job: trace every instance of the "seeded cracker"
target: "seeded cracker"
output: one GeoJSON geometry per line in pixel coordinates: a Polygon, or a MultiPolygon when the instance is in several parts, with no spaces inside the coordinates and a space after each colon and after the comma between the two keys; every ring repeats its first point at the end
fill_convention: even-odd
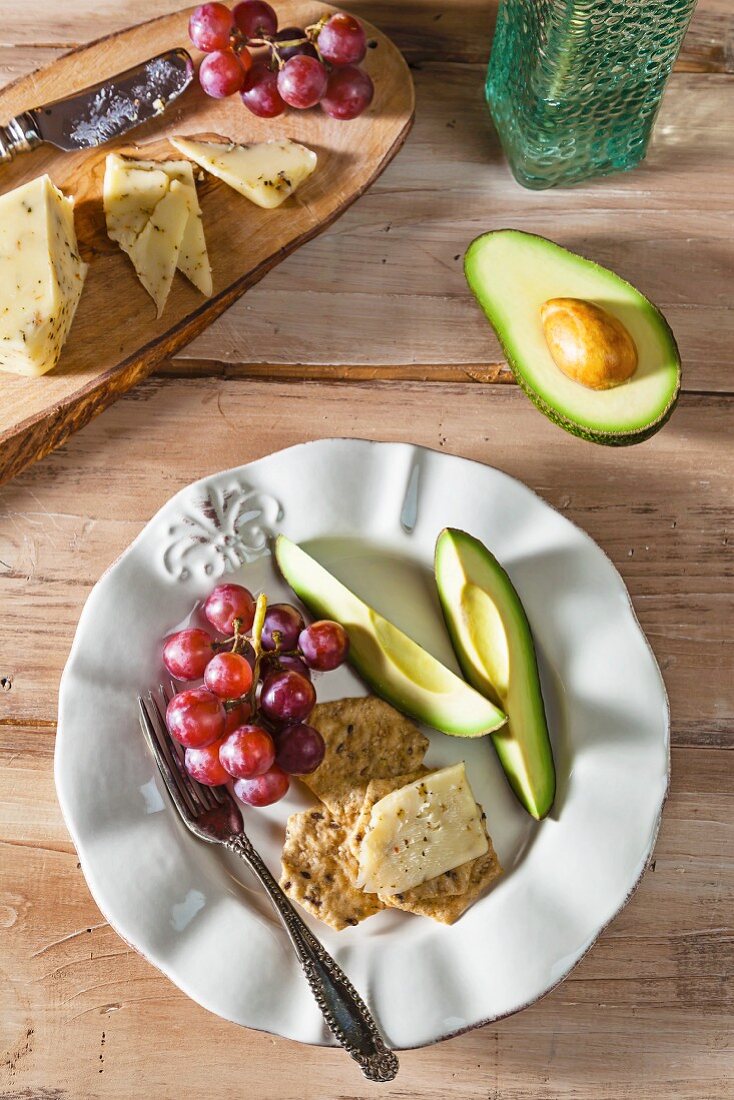
{"type": "Polygon", "coordinates": [[[302,779],[328,809],[348,826],[352,826],[360,812],[370,780],[405,774],[421,765],[428,747],[428,741],[415,724],[381,699],[371,696],[324,703],[316,706],[309,721],[323,735],[327,752],[318,770],[302,779]]]}
{"type": "Polygon", "coordinates": [[[288,819],[282,857],[282,871],[280,884],[285,893],[311,913],[337,930],[355,925],[384,908],[377,895],[364,893],[352,884],[358,874],[356,862],[348,846],[346,829],[325,811],[316,809],[291,815],[288,819]]]}
{"type": "MultiPolygon", "coordinates": [[[[423,766],[405,775],[369,781],[361,811],[348,835],[348,845],[357,862],[359,858],[359,848],[366,828],[369,823],[373,806],[382,798],[389,793],[416,780],[429,773],[429,769],[423,766]]],[[[470,860],[463,864],[421,884],[403,892],[404,908],[408,909],[414,901],[421,902],[429,898],[447,897],[462,894],[468,889],[472,870],[477,860],[470,860]]],[[[391,903],[389,896],[380,899],[389,907],[391,903]]]]}

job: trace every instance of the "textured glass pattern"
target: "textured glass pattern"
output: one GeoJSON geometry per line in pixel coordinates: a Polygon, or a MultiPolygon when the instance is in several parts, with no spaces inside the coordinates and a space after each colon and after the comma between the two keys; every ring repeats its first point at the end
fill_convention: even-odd
{"type": "Polygon", "coordinates": [[[683,40],[696,0],[501,0],[486,87],[488,103],[513,172],[520,183],[530,188],[545,188],[633,167],[644,155],[663,89],[683,40]]]}

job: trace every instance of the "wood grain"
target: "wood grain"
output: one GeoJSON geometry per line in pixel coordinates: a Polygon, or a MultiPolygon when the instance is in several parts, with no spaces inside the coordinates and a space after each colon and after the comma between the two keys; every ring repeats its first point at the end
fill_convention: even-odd
{"type": "MultiPolygon", "coordinates": [[[[101,199],[105,160],[111,148],[130,149],[129,142],[119,141],[95,150],[69,154],[46,145],[3,168],[2,184],[6,191],[44,172],[76,200],[76,223],[81,255],[91,263],[82,298],[58,366],[40,379],[0,374],[0,481],[11,477],[27,463],[42,456],[192,338],[294,249],[323,230],[366,190],[400,148],[411,125],[414,101],[411,77],[400,54],[387,38],[367,25],[369,38],[376,43],[367,61],[377,88],[372,106],[349,126],[329,118],[322,111],[288,112],[276,120],[260,120],[244,109],[238,96],[219,101],[207,98],[196,83],[165,115],[136,130],[134,148],[144,156],[167,157],[173,152],[166,138],[178,134],[214,134],[249,143],[283,136],[302,141],[320,155],[317,169],[295,197],[276,210],[262,210],[210,176],[200,189],[200,200],[215,288],[213,298],[205,299],[183,278],[175,280],[162,318],[155,321],[155,309],[124,254],[107,236],[101,199]]],[[[50,102],[187,41],[188,10],[137,27],[61,59],[0,93],[0,116],[13,116],[31,103],[50,102]]],[[[282,18],[305,26],[316,21],[324,5],[288,0],[282,18]]]]}
{"type": "MultiPolygon", "coordinates": [[[[200,373],[206,361],[216,374],[224,361],[230,374],[266,376],[271,364],[275,376],[473,380],[502,376],[500,348],[468,292],[460,268],[467,242],[484,229],[507,224],[540,232],[619,270],[664,310],[678,338],[684,362],[683,386],[696,392],[732,392],[730,361],[734,329],[734,212],[730,179],[734,173],[734,78],[720,73],[676,72],[668,86],[648,159],[637,170],[569,190],[530,194],[514,183],[506,167],[482,100],[483,55],[489,48],[491,15],[482,0],[453,5],[418,0],[403,6],[386,1],[358,6],[358,10],[389,30],[413,63],[418,103],[417,122],[400,157],[333,229],[293,255],[176,357],[175,371],[200,373]]],[[[700,0],[687,42],[703,17],[727,25],[723,40],[709,29],[701,34],[731,61],[734,13],[728,0],[700,0]]],[[[97,23],[108,30],[119,26],[120,8],[104,3],[97,23]]],[[[0,49],[0,58],[10,65],[15,52],[27,68],[29,46],[0,49]]],[[[31,0],[22,19],[29,18],[38,0],[31,0]]],[[[145,16],[133,3],[130,18],[145,16]]]]}
{"type": "MultiPolygon", "coordinates": [[[[375,1095],[344,1056],[231,1027],[197,1007],[119,940],[102,919],[88,894],[54,798],[52,764],[58,680],[82,603],[93,583],[169,495],[196,477],[300,440],[333,434],[416,441],[490,462],[521,478],[596,537],[620,569],[663,669],[671,701],[673,728],[672,788],[653,862],[636,896],[565,984],[531,1010],[496,1025],[402,1058],[401,1076],[379,1094],[406,1100],[729,1100],[734,1070],[732,983],[732,745],[734,741],[732,506],[732,224],[734,14],[729,0],[700,0],[663,107],[648,162],[634,173],[556,194],[529,195],[511,183],[482,106],[481,86],[496,4],[478,0],[359,0],[348,5],[390,33],[415,66],[419,118],[401,157],[334,228],[293,255],[202,337],[48,459],[0,490],[0,1100],[172,1100],[215,1093],[228,1100],[365,1100],[375,1095]],[[508,381],[492,337],[471,302],[454,258],[477,231],[502,223],[536,228],[618,267],[665,307],[682,345],[688,391],[662,434],[625,454],[592,447],[551,427],[512,386],[476,383],[508,381]]],[[[0,52],[0,82],[47,64],[62,49],[178,7],[179,0],[81,0],[52,7],[40,0],[4,0],[0,52]]]]}
{"type": "Polygon", "coordinates": [[[321,433],[403,439],[407,421],[415,441],[490,462],[518,476],[596,537],[623,574],[667,680],[673,715],[673,785],[653,863],[637,895],[567,982],[541,1003],[519,1016],[437,1047],[403,1055],[401,1075],[385,1096],[434,1100],[680,1100],[725,1100],[734,1063],[729,1034],[732,1009],[732,775],[726,749],[734,744],[734,684],[731,647],[726,647],[734,600],[728,539],[734,457],[729,439],[732,399],[686,395],[668,429],[627,456],[584,444],[547,424],[513,387],[376,383],[359,385],[170,378],[147,381],[75,436],[66,446],[0,490],[0,594],[5,628],[0,635],[0,676],[13,684],[0,698],[0,916],[4,945],[0,991],[1,1096],[96,1098],[180,1097],[181,1051],[186,1049],[186,1088],[199,1094],[216,1073],[218,1096],[240,1097],[244,1072],[257,1100],[362,1100],[372,1095],[343,1056],[236,1029],[198,1009],[122,942],[102,920],[87,892],[56,805],[51,774],[57,682],[80,608],[91,585],[166,498],[194,477],[321,433]]]}
{"type": "MultiPolygon", "coordinates": [[[[488,58],[497,9],[497,0],[462,0],[462,4],[433,0],[407,0],[398,4],[391,0],[351,0],[347,9],[378,26],[393,38],[411,63],[442,60],[484,64],[488,58]]],[[[3,12],[5,16],[0,45],[32,50],[39,43],[61,49],[84,44],[102,35],[117,33],[129,25],[149,19],[152,13],[150,0],[128,0],[123,4],[90,0],[75,0],[73,8],[61,4],[50,20],[48,4],[43,0],[4,0],[3,12]]],[[[677,64],[681,71],[734,72],[734,13],[728,0],[699,0],[677,64]]],[[[175,12],[181,5],[179,0],[155,0],[155,15],[175,12]]]]}
{"type": "MultiPolygon", "coordinates": [[[[248,1093],[260,1100],[366,1100],[375,1094],[343,1055],[235,1028],[197,1007],[120,940],[102,918],[87,891],[57,807],[52,782],[53,732],[47,728],[0,729],[1,800],[0,926],[4,943],[0,1023],[0,1095],[9,1098],[129,1100],[153,1095],[179,1100],[183,1077],[187,1095],[208,1095],[212,1079],[222,1100],[240,1098],[245,1076],[248,1093]]],[[[731,856],[734,834],[730,811],[733,779],[722,776],[717,750],[674,750],[672,792],[653,863],[633,901],[564,984],[536,1006],[511,1019],[432,1048],[401,1055],[401,1074],[393,1085],[381,1087],[379,1095],[404,1100],[532,1100],[649,1098],[722,1100],[729,1096],[727,1030],[732,1008],[732,948],[724,930],[730,928],[734,898],[731,856]]]]}
{"type": "Polygon", "coordinates": [[[732,402],[727,398],[685,396],[670,423],[657,437],[635,448],[633,461],[621,461],[607,451],[573,439],[546,421],[514,387],[450,385],[325,385],[202,378],[189,380],[163,379],[144,384],[79,435],[68,448],[0,491],[0,576],[7,608],[0,638],[0,674],[13,680],[12,693],[0,697],[0,713],[19,721],[54,720],[57,684],[81,607],[91,584],[135,536],[146,520],[177,490],[197,477],[322,434],[405,440],[466,455],[497,466],[522,479],[596,538],[622,572],[669,685],[675,744],[733,746],[734,681],[726,675],[733,659],[725,644],[734,611],[731,556],[727,544],[734,456],[729,439],[732,402]],[[52,622],[56,643],[49,647],[42,640],[52,622]]]}
{"type": "Polygon", "coordinates": [[[511,180],[481,99],[482,68],[439,64],[414,72],[417,100],[416,123],[401,154],[370,191],[329,232],[297,252],[176,357],[179,370],[188,358],[238,364],[342,365],[347,378],[353,365],[387,369],[388,377],[424,377],[414,368],[432,364],[455,368],[454,380],[464,380],[467,367],[502,362],[498,341],[468,291],[462,269],[463,252],[474,237],[487,229],[509,226],[543,234],[614,269],[637,286],[665,312],[681,347],[684,387],[699,392],[732,392],[731,349],[734,337],[734,78],[676,73],[670,82],[648,159],[638,170],[566,190],[528,192],[511,180]]]}

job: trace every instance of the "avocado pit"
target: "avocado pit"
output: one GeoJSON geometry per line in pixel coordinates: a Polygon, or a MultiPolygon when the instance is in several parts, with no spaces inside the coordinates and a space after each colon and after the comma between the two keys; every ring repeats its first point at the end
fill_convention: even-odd
{"type": "Polygon", "coordinates": [[[550,298],[541,305],[540,312],[544,336],[551,356],[556,365],[567,377],[590,389],[599,390],[609,389],[626,381],[634,374],[638,364],[637,350],[631,335],[621,321],[595,302],[576,298],[550,298]]]}

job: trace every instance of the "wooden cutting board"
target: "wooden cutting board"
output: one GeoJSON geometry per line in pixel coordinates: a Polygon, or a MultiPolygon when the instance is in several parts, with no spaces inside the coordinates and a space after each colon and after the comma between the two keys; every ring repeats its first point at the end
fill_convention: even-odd
{"type": "MultiPolygon", "coordinates": [[[[288,254],[328,226],[371,185],[399,150],[412,124],[415,98],[410,74],[402,55],[384,34],[365,23],[368,39],[375,44],[363,62],[375,83],[375,97],[368,111],[351,122],[333,121],[319,109],[291,111],[274,120],[259,120],[244,107],[238,95],[219,101],[205,97],[196,82],[160,117],[142,126],[122,140],[84,153],[63,153],[47,144],[0,169],[0,194],[47,171],[59,188],[76,198],[76,226],[81,254],[90,267],[81,301],[59,365],[45,377],[28,379],[0,372],[0,483],[43,456],[199,333],[288,254]],[[177,273],[163,316],[156,321],[154,304],[138,281],[129,260],[107,236],[101,198],[105,157],[114,148],[159,159],[179,156],[166,139],[170,135],[221,136],[235,141],[252,142],[286,137],[303,143],[318,152],[318,168],[291,199],[276,210],[263,210],[211,176],[199,184],[199,195],[214,281],[214,296],[207,300],[177,273]]],[[[108,78],[167,49],[185,45],[199,59],[187,39],[189,9],[134,27],[65,56],[50,66],[13,84],[0,92],[0,121],[108,78]]],[[[277,5],[280,25],[307,26],[333,7],[304,0],[284,0],[277,5]]]]}

